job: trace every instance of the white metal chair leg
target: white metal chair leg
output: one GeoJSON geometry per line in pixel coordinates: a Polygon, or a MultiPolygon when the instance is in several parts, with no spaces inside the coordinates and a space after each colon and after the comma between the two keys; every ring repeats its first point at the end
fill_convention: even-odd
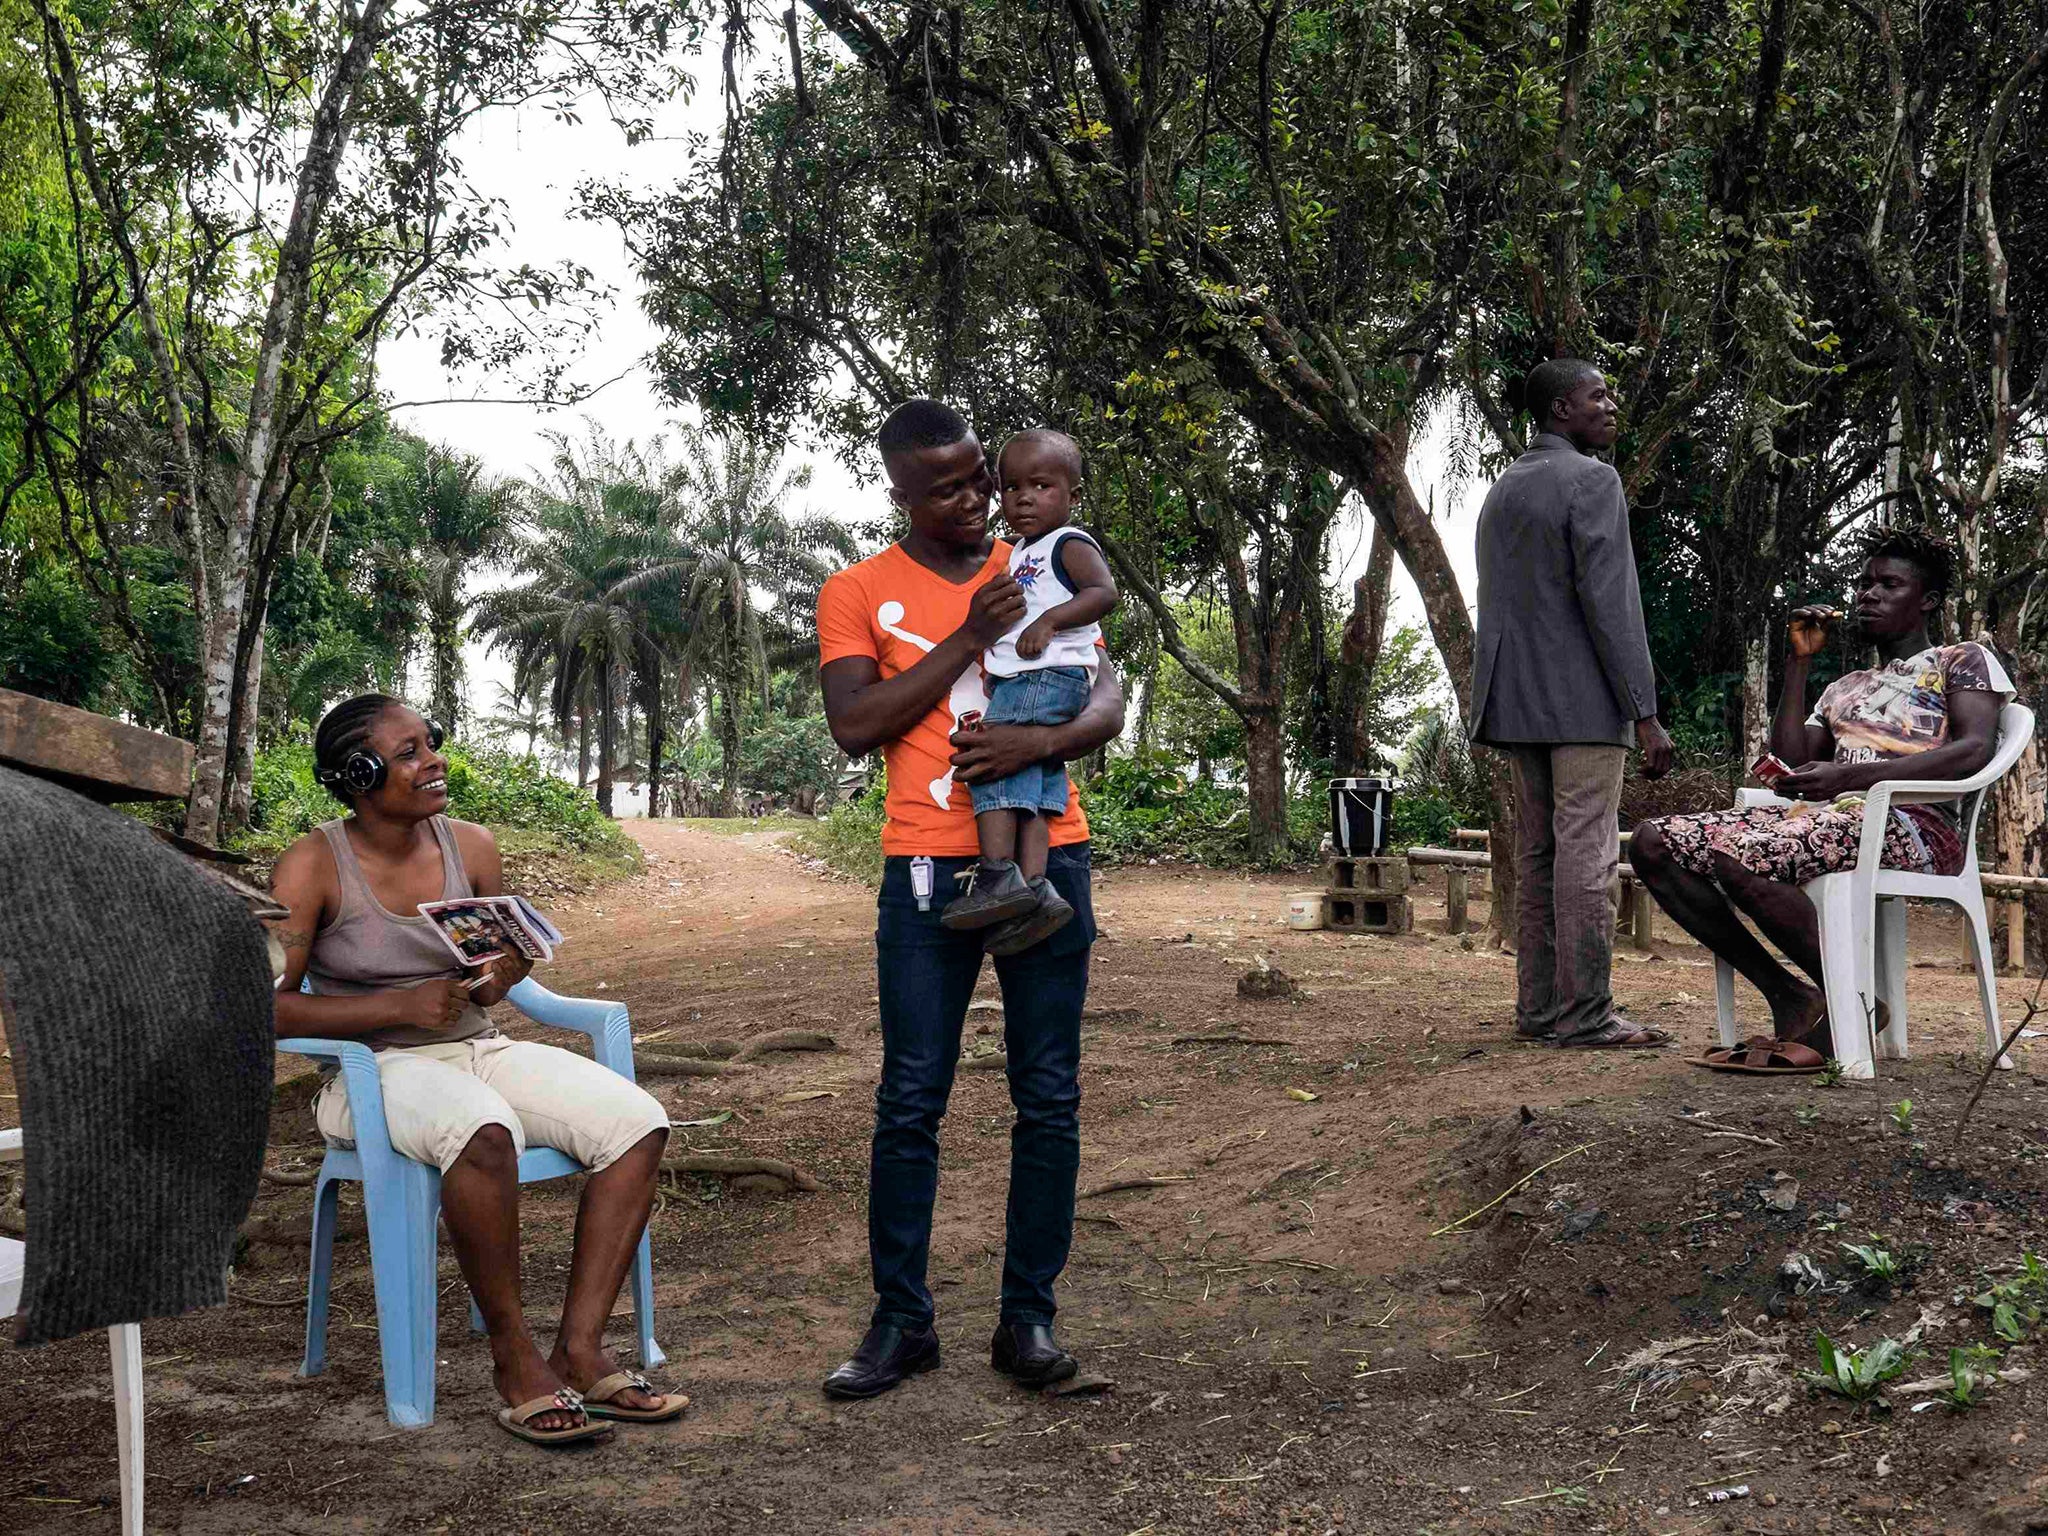
{"type": "Polygon", "coordinates": [[[1875,1077],[1874,1064],[1874,903],[1866,899],[1859,914],[1853,880],[1843,876],[1827,876],[1808,885],[1807,890],[1818,911],[1827,1007],[1835,1056],[1842,1064],[1846,1078],[1865,1080],[1875,1077]]]}
{"type": "Polygon", "coordinates": [[[123,1324],[108,1328],[114,1391],[123,1536],[142,1536],[144,1512],[143,1374],[139,1325],[123,1324]]]}
{"type": "MultiPolygon", "coordinates": [[[[1967,939],[1979,987],[1981,1007],[1985,1023],[1987,1052],[1997,1051],[2002,1043],[2002,1027],[2000,1022],[1996,980],[1996,964],[1988,916],[1980,892],[1970,892],[1957,902],[1963,913],[1967,939]]],[[[2012,1070],[2015,1064],[2008,1055],[2002,1055],[1997,1062],[1998,1070],[2012,1070]]]]}
{"type": "Polygon", "coordinates": [[[1716,1014],[1720,1046],[1734,1049],[1739,1043],[1739,1029],[1735,1012],[1735,971],[1727,960],[1716,957],[1716,1014]]]}
{"type": "Polygon", "coordinates": [[[1876,1042],[1876,1055],[1882,1059],[1906,1059],[1908,1055],[1907,1008],[1907,901],[1895,897],[1878,900],[1875,940],[1876,995],[1886,1004],[1888,1023],[1876,1042]]]}

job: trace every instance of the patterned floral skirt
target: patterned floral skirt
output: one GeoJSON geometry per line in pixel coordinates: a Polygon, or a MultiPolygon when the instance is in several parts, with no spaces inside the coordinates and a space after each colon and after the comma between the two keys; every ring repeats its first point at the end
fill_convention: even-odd
{"type": "MultiPolygon", "coordinates": [[[[1861,842],[1864,804],[1852,796],[1827,805],[1773,806],[1659,818],[1653,824],[1659,827],[1675,864],[1711,880],[1715,875],[1713,854],[1723,853],[1750,872],[1781,883],[1797,884],[1855,867],[1861,842]]],[[[1922,873],[1953,874],[1961,870],[1963,857],[1959,832],[1947,818],[1924,806],[1894,809],[1886,826],[1881,858],[1882,867],[1922,873]]]]}

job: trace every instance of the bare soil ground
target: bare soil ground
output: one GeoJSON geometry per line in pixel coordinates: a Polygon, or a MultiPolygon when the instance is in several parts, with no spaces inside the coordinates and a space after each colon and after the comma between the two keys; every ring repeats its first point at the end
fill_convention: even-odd
{"type": "MultiPolygon", "coordinates": [[[[556,904],[572,942],[545,981],[563,992],[623,997],[640,1033],[741,1038],[796,1024],[835,1035],[833,1054],[777,1055],[743,1075],[658,1084],[680,1122],[736,1111],[718,1127],[678,1131],[678,1145],[785,1156],[816,1175],[823,1192],[763,1199],[694,1177],[669,1190],[653,1224],[665,1379],[695,1397],[687,1419],[570,1454],[517,1445],[492,1424],[487,1352],[466,1333],[464,1293],[445,1244],[438,1422],[400,1433],[384,1421],[361,1206],[345,1195],[329,1372],[298,1380],[306,1251],[300,1243],[251,1247],[224,1310],[146,1326],[149,1529],[195,1535],[601,1531],[1182,1532],[2048,1532],[2048,1392],[2041,1377],[1999,1384],[1979,1409],[1863,1413],[1802,1383],[1816,1327],[1860,1345],[1921,1329],[1910,1379],[1944,1371],[1948,1347],[1991,1337],[1971,1292],[2043,1240],[2048,1042],[2028,1041],[1983,1097],[1959,1155],[1949,1139],[1982,1057],[1974,988],[1939,917],[1915,915],[1911,1062],[1885,1063],[1874,1087],[1706,1075],[1667,1052],[1573,1057],[1511,1041],[1512,961],[1443,934],[1440,900],[1423,895],[1415,934],[1394,940],[1290,933],[1275,922],[1305,882],[1148,867],[1100,877],[1101,940],[1085,1033],[1082,1190],[1143,1176],[1174,1181],[1086,1197],[1060,1314],[1063,1339],[1115,1387],[1096,1398],[1045,1398],[1013,1389],[985,1363],[997,1294],[1009,1110],[1000,1071],[962,1071],[947,1124],[934,1258],[946,1367],[870,1404],[830,1404],[817,1384],[858,1338],[868,1309],[863,1210],[867,1134],[879,1061],[869,892],[811,874],[766,838],[637,823],[649,865],[629,883],[556,904]],[[1875,1234],[1910,1266],[1903,1286],[1782,1296],[1779,1263],[1803,1250],[1836,1282],[1854,1275],[1839,1245],[1875,1234]],[[1309,995],[1293,1002],[1240,1000],[1234,983],[1261,956],[1295,976],[1309,995]],[[1910,1134],[1888,1111],[1911,1099],[1910,1134]]],[[[114,1453],[102,1339],[26,1352],[0,1343],[0,1531],[113,1531],[114,1453]]],[[[1712,1035],[1712,973],[1701,950],[1671,941],[1616,964],[1620,1001],[1698,1050],[1712,1035]]],[[[528,1307],[538,1321],[560,1302],[576,1188],[566,1180],[526,1191],[528,1307]]],[[[298,1083],[285,1083],[273,1129],[273,1166],[311,1168],[319,1153],[298,1083]]],[[[260,1215],[302,1219],[310,1191],[266,1186],[260,1215]]],[[[969,1014],[968,1048],[1000,1040],[994,1003],[969,1014]]],[[[2003,1004],[2015,1018],[2032,983],[2005,982],[2003,1004]]]]}

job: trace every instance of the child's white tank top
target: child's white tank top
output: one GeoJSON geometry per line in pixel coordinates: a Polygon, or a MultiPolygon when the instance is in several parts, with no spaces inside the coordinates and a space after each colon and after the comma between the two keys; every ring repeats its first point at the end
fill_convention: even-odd
{"type": "Polygon", "coordinates": [[[1093,678],[1099,659],[1100,626],[1096,623],[1056,632],[1039,658],[1024,659],[1017,654],[1015,642],[1032,621],[1076,595],[1061,574],[1056,552],[1061,542],[1076,538],[1100,550],[1100,546],[1086,531],[1066,525],[1013,548],[1008,569],[1023,590],[1026,603],[1025,615],[984,656],[984,668],[992,677],[1012,677],[1028,671],[1062,667],[1081,667],[1093,678]]]}

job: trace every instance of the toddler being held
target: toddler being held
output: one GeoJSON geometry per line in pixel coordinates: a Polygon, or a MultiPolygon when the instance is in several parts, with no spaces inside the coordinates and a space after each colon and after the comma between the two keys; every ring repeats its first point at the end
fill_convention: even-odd
{"type": "MultiPolygon", "coordinates": [[[[1066,434],[1042,429],[1020,432],[1007,441],[998,459],[1002,514],[1015,538],[1008,569],[1026,597],[1025,616],[983,655],[991,699],[983,723],[1061,725],[1075,718],[1089,698],[1098,666],[1099,620],[1115,606],[1119,594],[1099,544],[1071,521],[1084,480],[1079,446],[1066,434]]],[[[988,929],[987,953],[1015,954],[1042,941],[1070,921],[1074,911],[1045,878],[1049,836],[1046,818],[1064,811],[1070,795],[1064,761],[1048,758],[1005,778],[972,786],[980,855],[971,890],[946,906],[941,920],[949,929],[988,929]]]]}

